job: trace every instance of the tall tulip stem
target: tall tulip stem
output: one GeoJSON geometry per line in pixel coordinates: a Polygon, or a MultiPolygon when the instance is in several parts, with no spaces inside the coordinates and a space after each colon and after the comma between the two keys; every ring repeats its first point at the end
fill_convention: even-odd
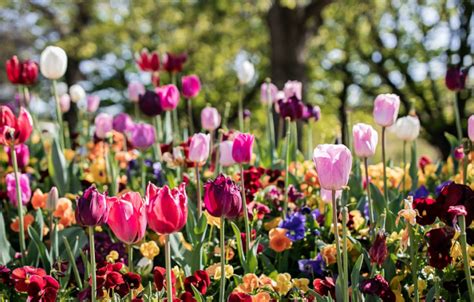
{"type": "Polygon", "coordinates": [[[311,160],[312,156],[313,148],[313,122],[311,118],[308,122],[306,130],[307,134],[307,160],[311,160]]]}
{"type": "Polygon", "coordinates": [[[459,109],[458,104],[458,100],[460,96],[460,92],[456,92],[453,105],[454,109],[455,120],[457,133],[457,137],[459,142],[461,142],[463,136],[462,131],[461,121],[459,109]]]}
{"type": "Polygon", "coordinates": [[[250,226],[247,207],[245,190],[244,179],[244,169],[243,164],[240,164],[241,176],[240,174],[241,180],[241,191],[243,204],[244,220],[245,226],[246,242],[246,246],[248,252],[250,249],[250,226]]]}
{"type": "Polygon", "coordinates": [[[273,105],[271,96],[271,92],[270,79],[267,79],[267,87],[266,91],[267,105],[266,104],[267,110],[267,132],[269,143],[269,151],[270,153],[271,163],[273,166],[274,160],[274,153],[275,145],[274,128],[273,113],[272,111],[273,105]]]}
{"type": "Polygon", "coordinates": [[[343,252],[343,271],[344,275],[343,284],[343,291],[344,295],[343,300],[345,302],[349,302],[348,278],[348,263],[347,242],[347,217],[348,213],[347,208],[345,205],[341,210],[342,220],[343,252]]]}
{"type": "Polygon", "coordinates": [[[89,236],[90,256],[90,267],[91,275],[92,283],[91,281],[92,287],[91,292],[92,302],[96,301],[97,284],[96,275],[96,269],[95,252],[94,231],[94,226],[90,226],[88,227],[89,231],[89,236]]]}
{"type": "Polygon", "coordinates": [[[240,92],[238,107],[239,125],[239,129],[242,133],[244,130],[244,125],[243,106],[244,88],[244,86],[242,85],[240,85],[239,93],[240,92]]]}
{"type": "Polygon", "coordinates": [[[458,215],[458,220],[461,231],[460,237],[460,241],[462,250],[463,260],[463,265],[465,273],[465,276],[468,288],[469,298],[470,296],[470,301],[474,301],[474,296],[470,267],[471,267],[468,252],[467,238],[466,231],[466,223],[465,216],[460,215],[459,217],[458,215]]]}
{"type": "Polygon", "coordinates": [[[375,219],[373,206],[371,198],[370,185],[370,180],[368,170],[368,159],[366,156],[364,159],[364,163],[366,182],[366,188],[368,203],[369,211],[370,225],[370,229],[374,229],[373,228],[375,225],[375,219]]]}
{"type": "Polygon", "coordinates": [[[219,300],[220,302],[224,302],[225,300],[225,269],[226,254],[225,249],[225,219],[222,215],[220,225],[220,244],[221,264],[220,266],[221,270],[220,291],[220,296],[219,300]]]}
{"type": "Polygon", "coordinates": [[[188,118],[189,127],[190,135],[191,137],[194,133],[194,130],[193,115],[192,103],[190,99],[187,99],[186,104],[187,104],[188,118]]]}
{"type": "Polygon", "coordinates": [[[178,114],[178,109],[177,107],[173,110],[172,114],[173,126],[174,131],[173,134],[177,144],[180,139],[180,136],[178,114]]]}
{"type": "Polygon", "coordinates": [[[410,246],[410,256],[412,263],[411,272],[412,270],[412,280],[414,287],[414,301],[417,302],[419,301],[418,282],[418,278],[417,274],[418,270],[417,263],[417,257],[416,253],[417,249],[415,234],[413,226],[407,221],[408,230],[409,234],[410,246]]]}
{"type": "MultiPolygon", "coordinates": [[[[336,190],[332,190],[332,202],[333,214],[332,212],[333,218],[333,229],[335,238],[336,250],[336,258],[338,270],[338,273],[340,277],[344,278],[344,276],[343,271],[344,273],[341,255],[341,250],[339,237],[338,226],[338,216],[336,194],[336,190]]],[[[342,281],[345,282],[345,280],[342,281]]]]}
{"type": "Polygon", "coordinates": [[[160,115],[156,115],[153,119],[154,126],[156,131],[156,135],[155,152],[156,160],[161,161],[162,154],[161,153],[161,147],[160,142],[162,138],[161,131],[162,133],[162,126],[161,117],[160,115]]]}
{"type": "Polygon", "coordinates": [[[201,187],[200,180],[199,165],[197,162],[195,165],[196,189],[197,195],[197,207],[198,219],[200,219],[202,215],[202,204],[201,187]]]}
{"type": "Polygon", "coordinates": [[[382,151],[383,171],[383,175],[384,193],[384,197],[386,205],[388,205],[388,188],[387,184],[386,165],[386,155],[385,144],[386,138],[385,140],[386,131],[386,127],[382,127],[382,151]]]}
{"type": "Polygon", "coordinates": [[[404,140],[403,143],[403,171],[402,186],[402,190],[403,194],[405,193],[406,189],[406,169],[407,165],[406,152],[406,147],[407,141],[404,140]]]}
{"type": "MultiPolygon", "coordinates": [[[[11,143],[10,149],[13,168],[14,172],[15,180],[17,204],[17,212],[19,220],[19,241],[20,249],[22,256],[21,260],[23,264],[26,255],[25,251],[26,251],[25,237],[24,226],[23,207],[20,184],[19,173],[16,154],[15,149],[15,145],[11,143]]],[[[13,138],[13,132],[12,135],[13,138]]]]}
{"type": "Polygon", "coordinates": [[[128,244],[127,246],[128,258],[128,264],[129,270],[130,272],[134,272],[133,254],[133,248],[132,244],[128,244]]]}
{"type": "Polygon", "coordinates": [[[63,122],[61,109],[60,105],[60,101],[57,90],[57,85],[56,80],[52,80],[53,88],[53,94],[55,99],[56,105],[56,116],[58,124],[58,132],[60,145],[62,150],[64,151],[65,145],[65,141],[63,128],[64,126],[63,122]]]}
{"type": "Polygon", "coordinates": [[[283,217],[283,219],[285,219],[287,212],[288,204],[288,200],[289,196],[288,195],[289,191],[288,186],[289,188],[289,171],[290,159],[290,155],[291,149],[290,151],[291,135],[291,120],[288,118],[286,118],[287,133],[286,134],[286,146],[285,173],[285,191],[286,189],[282,213],[283,217]]]}
{"type": "Polygon", "coordinates": [[[165,255],[166,275],[167,299],[169,301],[173,301],[172,279],[171,270],[171,253],[170,240],[169,238],[170,234],[166,234],[168,235],[165,235],[165,255]]]}

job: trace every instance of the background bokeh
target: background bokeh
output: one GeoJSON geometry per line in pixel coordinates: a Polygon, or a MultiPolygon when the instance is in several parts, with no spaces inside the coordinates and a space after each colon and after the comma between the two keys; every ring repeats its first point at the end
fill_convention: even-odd
{"type": "MultiPolygon", "coordinates": [[[[329,142],[339,138],[346,141],[352,123],[361,121],[372,123],[371,113],[374,96],[380,93],[393,92],[402,98],[401,116],[408,112],[410,104],[414,104],[424,129],[418,144],[420,152],[436,158],[446,157],[451,150],[443,132],[455,133],[452,104],[455,94],[445,88],[444,77],[448,66],[453,65],[469,69],[473,64],[474,35],[473,2],[469,0],[363,0],[253,0],[168,1],[124,0],[105,1],[89,0],[54,1],[42,0],[18,1],[0,0],[0,64],[3,70],[5,60],[15,54],[22,58],[38,59],[42,49],[52,44],[64,47],[69,57],[68,70],[64,80],[68,85],[79,83],[89,92],[99,95],[102,101],[100,110],[118,111],[131,106],[126,96],[127,83],[131,80],[139,80],[149,85],[150,79],[139,71],[134,62],[134,55],[144,47],[158,52],[187,53],[189,57],[184,73],[198,73],[204,85],[203,91],[195,101],[195,113],[198,120],[199,109],[209,103],[222,111],[227,100],[236,108],[239,92],[234,69],[237,63],[247,58],[256,65],[257,75],[245,92],[245,107],[252,111],[252,130],[263,132],[265,114],[259,103],[259,86],[268,76],[281,88],[286,80],[298,80],[304,83],[304,101],[321,106],[323,118],[315,126],[313,143],[329,142]]],[[[33,88],[36,111],[46,119],[54,111],[48,84],[40,84],[33,88]]],[[[465,130],[467,117],[474,112],[472,97],[472,80],[468,80],[467,89],[459,94],[461,116],[465,130]]],[[[0,74],[0,101],[7,102],[13,98],[15,88],[7,82],[5,73],[0,74]]],[[[401,144],[390,144],[393,149],[389,151],[392,158],[400,158],[401,144]]],[[[167,74],[162,73],[162,82],[168,82],[167,74]]],[[[75,110],[67,116],[73,123],[75,110]]],[[[300,140],[304,146],[304,134],[300,140]]]]}

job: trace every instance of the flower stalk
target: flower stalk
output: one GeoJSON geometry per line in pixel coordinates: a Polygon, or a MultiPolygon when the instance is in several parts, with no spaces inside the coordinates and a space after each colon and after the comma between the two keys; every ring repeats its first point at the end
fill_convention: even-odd
{"type": "Polygon", "coordinates": [[[90,257],[90,262],[91,280],[92,278],[91,287],[91,292],[92,302],[96,301],[97,284],[96,275],[96,267],[95,252],[94,231],[94,226],[90,226],[88,227],[89,231],[89,237],[90,257]]]}
{"type": "Polygon", "coordinates": [[[419,301],[418,279],[417,272],[418,272],[417,257],[417,250],[415,232],[414,228],[407,220],[407,225],[409,234],[410,246],[410,257],[412,261],[412,266],[411,270],[412,274],[412,280],[414,287],[414,301],[417,302],[419,301]]]}
{"type": "Polygon", "coordinates": [[[289,171],[290,159],[290,155],[291,131],[291,122],[290,118],[286,118],[287,129],[286,138],[286,146],[285,173],[285,187],[286,189],[285,196],[282,213],[283,219],[286,217],[287,213],[289,194],[289,171]]]}
{"type": "MultiPolygon", "coordinates": [[[[15,145],[11,144],[10,148],[12,163],[14,171],[15,179],[15,185],[17,201],[17,212],[19,219],[19,239],[20,249],[22,256],[21,262],[23,262],[26,255],[26,251],[25,236],[24,227],[23,206],[21,192],[19,175],[19,171],[16,154],[15,149],[15,145]]],[[[14,137],[14,131],[11,131],[11,136],[14,137]]]]}
{"type": "Polygon", "coordinates": [[[244,216],[245,229],[246,239],[246,245],[247,251],[250,251],[251,247],[250,246],[250,225],[246,200],[245,188],[244,179],[244,169],[243,164],[240,164],[241,176],[241,187],[242,201],[244,216]]]}
{"type": "Polygon", "coordinates": [[[171,254],[170,239],[170,235],[169,234],[165,236],[165,256],[166,276],[167,297],[168,302],[173,300],[172,281],[171,254]]]}
{"type": "Polygon", "coordinates": [[[332,190],[332,202],[333,214],[332,212],[333,218],[333,229],[335,238],[336,250],[337,250],[336,254],[336,258],[339,276],[343,278],[343,284],[345,283],[344,276],[343,272],[344,272],[341,254],[341,249],[339,237],[338,226],[338,214],[337,207],[336,190],[332,190]]]}
{"type": "Polygon", "coordinates": [[[222,216],[220,220],[220,248],[221,264],[220,266],[221,270],[220,291],[219,300],[220,302],[224,302],[225,300],[225,269],[226,254],[225,249],[225,218],[222,216]]]}
{"type": "Polygon", "coordinates": [[[368,159],[366,156],[364,159],[364,163],[366,182],[366,190],[368,202],[369,212],[370,223],[370,227],[373,231],[373,229],[375,225],[375,218],[373,206],[371,198],[370,185],[370,180],[368,170],[368,159]]]}
{"type": "Polygon", "coordinates": [[[466,232],[466,223],[465,216],[459,214],[458,218],[458,222],[461,230],[460,239],[462,251],[463,261],[463,265],[465,273],[466,282],[468,287],[468,290],[470,301],[474,301],[474,295],[471,275],[470,268],[470,261],[468,253],[467,237],[466,232]]]}
{"type": "Polygon", "coordinates": [[[343,270],[344,274],[343,285],[343,291],[344,295],[343,300],[345,302],[349,302],[348,278],[348,262],[347,241],[347,219],[348,211],[346,206],[344,206],[341,211],[342,219],[343,251],[343,270]]]}
{"type": "Polygon", "coordinates": [[[386,164],[386,155],[385,144],[386,138],[385,140],[386,132],[386,127],[382,127],[382,151],[383,171],[383,177],[384,193],[384,197],[386,205],[388,205],[388,188],[387,183],[386,164]]]}
{"type": "Polygon", "coordinates": [[[63,122],[61,109],[60,105],[60,101],[57,90],[57,85],[56,80],[52,80],[53,88],[53,93],[56,103],[56,115],[58,126],[58,131],[60,146],[62,151],[64,152],[65,144],[65,140],[63,130],[64,125],[63,122]]]}
{"type": "Polygon", "coordinates": [[[239,125],[239,130],[242,132],[244,132],[244,125],[243,106],[244,88],[243,84],[238,87],[240,88],[239,91],[240,93],[238,107],[239,125]]]}
{"type": "Polygon", "coordinates": [[[200,219],[202,215],[202,200],[201,187],[200,180],[199,165],[197,162],[195,165],[195,172],[196,184],[197,202],[197,209],[198,219],[200,219]]]}
{"type": "Polygon", "coordinates": [[[132,244],[128,244],[127,246],[128,260],[128,264],[129,270],[130,272],[134,272],[133,253],[133,248],[132,244]]]}

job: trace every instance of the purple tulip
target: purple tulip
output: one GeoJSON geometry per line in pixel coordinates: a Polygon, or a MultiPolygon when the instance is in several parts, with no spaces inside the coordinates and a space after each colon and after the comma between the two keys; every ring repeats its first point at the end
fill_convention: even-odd
{"type": "Polygon", "coordinates": [[[279,100],[278,103],[279,113],[282,118],[284,118],[288,117],[293,121],[297,120],[302,118],[304,113],[305,107],[304,103],[297,98],[296,96],[293,96],[286,100],[279,100]]]}
{"type": "Polygon", "coordinates": [[[118,132],[123,133],[127,132],[132,130],[134,123],[130,116],[128,114],[124,113],[118,113],[113,119],[113,129],[118,132]]]}
{"type": "Polygon", "coordinates": [[[321,188],[329,190],[339,190],[347,185],[352,165],[352,156],[350,150],[344,145],[323,144],[316,146],[318,147],[314,150],[313,159],[319,179],[321,188]]]}
{"type": "Polygon", "coordinates": [[[302,119],[306,121],[309,121],[309,119],[314,118],[315,121],[317,121],[320,119],[321,115],[320,107],[316,105],[317,106],[313,106],[309,104],[306,104],[303,111],[303,115],[302,119]]]}
{"type": "MultiPolygon", "coordinates": [[[[27,174],[18,173],[19,183],[20,183],[21,199],[23,205],[27,205],[30,200],[31,196],[31,191],[29,179],[27,174]]],[[[7,195],[10,200],[11,204],[16,207],[18,204],[16,188],[15,174],[13,173],[7,174],[5,179],[6,183],[7,195]]]]}
{"type": "MultiPolygon", "coordinates": [[[[15,150],[18,167],[21,169],[27,166],[29,162],[30,158],[30,154],[28,146],[25,144],[19,144],[14,146],[15,150]]],[[[9,146],[5,146],[4,149],[8,156],[9,165],[12,165],[11,156],[11,150],[9,146]]]]}
{"type": "Polygon", "coordinates": [[[130,140],[132,144],[135,148],[144,150],[149,148],[155,143],[156,139],[156,134],[155,129],[152,125],[141,123],[139,123],[134,125],[131,131],[130,136],[130,140]]]}
{"type": "Polygon", "coordinates": [[[204,205],[209,214],[215,217],[221,217],[231,219],[239,217],[242,212],[242,201],[239,187],[235,183],[230,177],[226,177],[222,174],[219,174],[215,180],[209,180],[204,186],[204,205]]]}
{"type": "Polygon", "coordinates": [[[221,117],[217,109],[213,107],[205,107],[201,112],[201,120],[202,128],[209,131],[213,131],[217,129],[219,126],[221,121],[221,117]]]}
{"type": "Polygon", "coordinates": [[[101,225],[107,222],[108,216],[108,210],[106,200],[106,195],[99,192],[95,186],[91,186],[85,190],[82,196],[76,199],[76,207],[75,214],[76,220],[80,225],[85,226],[94,226],[101,225]]]}
{"type": "Polygon", "coordinates": [[[87,112],[96,112],[99,107],[100,103],[100,97],[96,95],[91,95],[87,97],[87,112]]]}
{"type": "Polygon", "coordinates": [[[103,113],[101,113],[95,117],[95,133],[97,137],[101,139],[105,139],[108,133],[110,133],[113,129],[113,118],[109,114],[103,113]]]}
{"type": "Polygon", "coordinates": [[[246,163],[250,162],[252,155],[252,149],[254,140],[254,136],[250,134],[244,133],[239,133],[235,139],[234,140],[232,150],[232,156],[235,162],[238,163],[246,163]]]}
{"type": "Polygon", "coordinates": [[[445,83],[447,88],[452,91],[459,91],[464,89],[465,87],[466,82],[467,78],[467,69],[463,70],[459,68],[455,67],[449,67],[447,71],[445,78],[445,83]]]}
{"type": "Polygon", "coordinates": [[[135,103],[139,101],[139,96],[145,93],[145,88],[143,84],[139,82],[135,81],[133,81],[129,83],[128,88],[128,96],[131,101],[135,103]]]}
{"type": "Polygon", "coordinates": [[[263,83],[261,86],[261,95],[260,99],[263,104],[271,105],[277,101],[278,88],[272,83],[263,83]]]}
{"type": "Polygon", "coordinates": [[[201,163],[206,161],[207,160],[209,156],[210,144],[210,136],[211,135],[207,134],[198,133],[193,135],[189,148],[189,152],[188,159],[193,162],[197,163],[201,163]]]}
{"type": "Polygon", "coordinates": [[[184,97],[188,99],[193,98],[197,96],[201,89],[201,85],[199,77],[196,75],[190,75],[182,77],[182,93],[184,97]]]}
{"type": "Polygon", "coordinates": [[[163,111],[159,95],[154,91],[148,90],[146,90],[145,93],[140,95],[139,98],[138,104],[140,109],[145,115],[150,116],[155,116],[161,114],[163,111]]]}
{"type": "Polygon", "coordinates": [[[158,86],[155,90],[159,97],[162,109],[166,111],[171,111],[175,109],[178,105],[180,100],[179,90],[178,89],[175,85],[171,84],[167,85],[166,85],[159,87],[158,86]]]}

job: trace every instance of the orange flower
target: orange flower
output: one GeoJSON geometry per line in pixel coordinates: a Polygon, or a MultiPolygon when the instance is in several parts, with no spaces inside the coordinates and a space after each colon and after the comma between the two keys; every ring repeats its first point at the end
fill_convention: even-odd
{"type": "Polygon", "coordinates": [[[33,194],[31,201],[31,203],[34,209],[40,209],[38,208],[44,209],[46,206],[48,195],[48,193],[43,193],[40,189],[36,189],[33,194]]]}
{"type": "Polygon", "coordinates": [[[336,247],[333,243],[332,245],[328,245],[324,246],[321,250],[321,254],[326,264],[326,265],[330,265],[336,263],[336,256],[337,250],[336,252],[336,247]]]}
{"type": "Polygon", "coordinates": [[[292,241],[286,236],[287,230],[282,228],[275,228],[269,231],[269,240],[270,238],[269,244],[270,248],[277,252],[282,252],[288,249],[292,246],[292,241]]]}
{"type": "Polygon", "coordinates": [[[58,229],[62,229],[71,225],[75,223],[75,216],[74,211],[72,207],[72,203],[69,199],[65,198],[60,198],[56,207],[56,209],[53,213],[53,217],[58,218],[58,229]]]}
{"type": "MultiPolygon", "coordinates": [[[[29,214],[26,214],[24,217],[24,223],[23,228],[26,232],[27,231],[29,227],[34,221],[35,220],[33,215],[29,214]]],[[[10,225],[10,227],[13,231],[18,233],[20,229],[19,226],[19,219],[17,216],[12,222],[10,225]]]]}
{"type": "Polygon", "coordinates": [[[236,291],[240,292],[249,293],[253,292],[254,290],[258,288],[259,284],[259,278],[254,274],[250,273],[245,275],[244,275],[242,279],[242,284],[239,285],[236,289],[236,291]]]}
{"type": "Polygon", "coordinates": [[[260,292],[258,293],[252,297],[252,302],[269,302],[271,301],[271,297],[268,292],[260,292]]]}

